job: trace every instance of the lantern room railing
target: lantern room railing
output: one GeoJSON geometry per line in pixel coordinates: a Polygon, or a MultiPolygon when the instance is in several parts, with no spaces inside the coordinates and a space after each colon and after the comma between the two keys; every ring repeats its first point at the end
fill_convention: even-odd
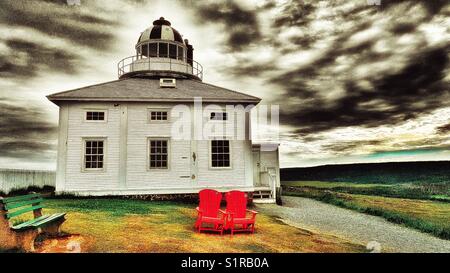
{"type": "Polygon", "coordinates": [[[193,60],[187,59],[180,59],[156,57],[147,57],[143,55],[135,55],[122,59],[118,64],[118,74],[119,78],[127,73],[136,72],[143,71],[141,72],[150,71],[164,71],[177,72],[195,76],[202,81],[203,75],[203,68],[200,63],[193,60]]]}

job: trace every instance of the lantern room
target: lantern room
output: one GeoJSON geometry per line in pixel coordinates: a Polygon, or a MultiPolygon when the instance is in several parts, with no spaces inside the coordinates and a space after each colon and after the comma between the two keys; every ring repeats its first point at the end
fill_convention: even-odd
{"type": "Polygon", "coordinates": [[[202,66],[193,60],[193,47],[189,43],[187,39],[183,39],[181,34],[175,29],[171,27],[171,23],[163,17],[154,21],[152,26],[143,31],[140,35],[137,43],[135,47],[137,54],[123,59],[118,64],[118,72],[119,78],[141,75],[152,76],[166,76],[188,78],[202,80],[203,72],[202,66]]]}

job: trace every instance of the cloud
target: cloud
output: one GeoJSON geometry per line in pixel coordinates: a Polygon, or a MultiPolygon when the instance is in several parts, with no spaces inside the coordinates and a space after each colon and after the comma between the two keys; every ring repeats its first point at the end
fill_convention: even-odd
{"type": "MultiPolygon", "coordinates": [[[[426,1],[394,1],[380,7],[376,7],[344,1],[335,1],[328,3],[313,1],[289,1],[278,6],[279,12],[272,24],[272,33],[264,33],[266,38],[280,52],[271,61],[275,66],[263,66],[253,72],[262,75],[263,71],[272,70],[267,75],[277,74],[266,79],[267,83],[276,85],[282,93],[275,102],[283,105],[280,118],[281,123],[292,127],[293,132],[305,136],[309,134],[351,126],[367,128],[394,125],[425,115],[437,109],[450,106],[449,81],[448,77],[450,44],[446,38],[450,36],[448,29],[446,35],[436,36],[424,30],[424,26],[442,24],[444,1],[438,1],[433,5],[426,1]],[[438,41],[430,41],[429,36],[434,37],[438,41]]],[[[228,71],[249,71],[260,63],[248,59],[244,66],[229,67],[228,71]]]]}
{"type": "Polygon", "coordinates": [[[355,126],[372,127],[391,124],[396,124],[429,112],[443,106],[449,106],[448,84],[444,81],[446,68],[449,62],[447,48],[439,48],[418,54],[399,72],[393,74],[379,75],[369,80],[370,90],[361,88],[356,81],[345,79],[343,93],[340,97],[330,100],[323,98],[323,92],[330,92],[310,88],[303,79],[312,73],[309,68],[286,73],[280,77],[273,79],[274,82],[284,87],[287,96],[292,98],[305,99],[305,104],[286,111],[282,111],[281,119],[282,123],[299,126],[298,132],[309,133],[349,126],[355,126]]]}
{"type": "Polygon", "coordinates": [[[55,143],[57,130],[57,126],[53,123],[49,122],[44,110],[30,105],[19,105],[18,102],[7,101],[4,99],[0,99],[0,153],[2,157],[21,158],[27,159],[40,157],[44,158],[54,154],[56,147],[55,143]]]}
{"type": "MultiPolygon", "coordinates": [[[[0,1],[0,27],[5,28],[0,38],[2,49],[0,53],[0,77],[5,78],[13,78],[17,79],[37,76],[42,71],[71,74],[77,73],[81,63],[85,61],[86,49],[96,52],[109,50],[113,47],[115,38],[114,29],[120,23],[105,16],[105,10],[87,2],[79,7],[68,5],[66,1],[36,1],[20,0],[18,1],[0,1]]],[[[111,11],[109,15],[113,17],[115,13],[111,11]]]]}
{"type": "Polygon", "coordinates": [[[309,3],[305,3],[305,1],[290,1],[281,7],[281,10],[275,18],[272,24],[272,26],[278,29],[287,27],[298,26],[304,26],[308,24],[311,20],[311,16],[313,15],[316,8],[313,4],[309,3]]]}
{"type": "Polygon", "coordinates": [[[450,123],[443,125],[438,127],[437,129],[436,127],[436,131],[438,134],[447,135],[445,134],[450,134],[450,123]]]}
{"type": "MultiPolygon", "coordinates": [[[[74,6],[70,6],[64,1],[41,1],[22,0],[18,1],[0,1],[0,23],[8,25],[33,29],[52,36],[62,38],[67,40],[74,44],[91,47],[97,49],[106,49],[110,47],[111,43],[114,39],[114,34],[111,28],[117,26],[117,22],[106,18],[100,17],[102,10],[97,7],[95,10],[91,9],[82,9],[74,6]]],[[[88,4],[88,2],[83,2],[83,6],[88,4]]]]}
{"type": "Polygon", "coordinates": [[[30,78],[36,76],[39,72],[48,71],[62,73],[76,73],[78,70],[80,57],[67,51],[55,48],[48,47],[37,43],[18,39],[12,39],[10,40],[6,40],[5,43],[11,53],[7,55],[0,55],[0,77],[5,78],[30,78]]]}
{"type": "Polygon", "coordinates": [[[247,9],[242,7],[234,1],[188,1],[188,6],[192,8],[195,14],[195,18],[199,23],[206,24],[220,24],[223,32],[226,36],[225,46],[228,51],[238,51],[243,50],[249,46],[260,41],[262,37],[260,31],[257,15],[257,11],[253,9],[247,9]]]}
{"type": "Polygon", "coordinates": [[[381,144],[385,143],[385,140],[375,139],[371,140],[363,140],[343,141],[324,144],[320,147],[323,149],[334,154],[354,154],[356,150],[357,151],[362,149],[360,148],[367,148],[370,146],[375,147],[381,144]]]}
{"type": "Polygon", "coordinates": [[[41,160],[50,159],[56,159],[53,157],[49,156],[48,152],[52,152],[56,149],[55,145],[52,145],[48,143],[42,142],[18,141],[12,141],[8,142],[0,142],[0,151],[2,151],[2,157],[29,159],[37,159],[41,160]]]}
{"type": "Polygon", "coordinates": [[[238,61],[232,65],[226,65],[221,68],[220,67],[220,71],[232,76],[239,77],[253,77],[260,76],[266,72],[275,70],[275,64],[270,61],[266,62],[262,61],[263,62],[256,63],[252,61],[249,62],[247,58],[245,59],[238,60],[238,61]]]}
{"type": "Polygon", "coordinates": [[[437,152],[446,152],[450,149],[450,145],[447,145],[443,147],[432,147],[432,146],[414,149],[393,150],[383,151],[377,151],[369,155],[366,156],[369,158],[379,158],[383,157],[402,156],[413,156],[421,154],[434,154],[437,152]]]}

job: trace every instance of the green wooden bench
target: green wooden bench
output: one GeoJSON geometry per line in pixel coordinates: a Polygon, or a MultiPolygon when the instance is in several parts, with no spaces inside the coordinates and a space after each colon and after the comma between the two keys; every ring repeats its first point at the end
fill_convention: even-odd
{"type": "Polygon", "coordinates": [[[44,233],[51,235],[60,235],[60,226],[65,220],[65,213],[57,213],[49,215],[42,215],[43,202],[44,200],[39,193],[32,193],[27,195],[4,198],[0,197],[0,247],[9,248],[20,248],[26,251],[34,251],[34,241],[39,234],[44,233]],[[32,212],[34,217],[33,219],[14,225],[9,221],[13,218],[29,212],[32,212]]]}

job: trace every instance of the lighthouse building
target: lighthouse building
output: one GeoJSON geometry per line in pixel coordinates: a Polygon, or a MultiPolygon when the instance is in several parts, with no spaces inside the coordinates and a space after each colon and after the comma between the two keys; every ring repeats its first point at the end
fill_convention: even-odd
{"type": "Polygon", "coordinates": [[[59,106],[59,130],[56,181],[56,192],[85,196],[168,194],[184,194],[195,193],[205,188],[212,188],[221,191],[240,190],[252,193],[255,201],[274,202],[279,184],[278,148],[266,150],[251,141],[250,109],[260,102],[259,98],[203,82],[203,67],[193,59],[193,46],[163,18],[159,18],[153,25],[142,32],[135,47],[135,54],[119,61],[117,68],[118,76],[117,80],[48,95],[48,99],[59,106]],[[238,114],[233,109],[246,109],[238,114]],[[236,131],[244,132],[236,135],[236,131]]]}

